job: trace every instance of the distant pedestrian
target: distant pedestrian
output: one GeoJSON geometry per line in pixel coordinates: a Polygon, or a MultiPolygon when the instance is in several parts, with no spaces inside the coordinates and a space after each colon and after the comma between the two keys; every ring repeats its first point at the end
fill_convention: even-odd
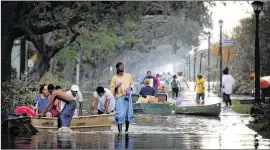
{"type": "Polygon", "coordinates": [[[177,75],[173,75],[173,80],[171,81],[172,95],[172,99],[175,99],[175,101],[178,97],[180,83],[179,82],[177,79],[177,75]]]}
{"type": "Polygon", "coordinates": [[[201,74],[198,74],[196,80],[195,88],[196,90],[196,99],[197,103],[200,103],[200,99],[202,99],[202,104],[204,104],[205,94],[205,81],[201,74]]]}
{"type": "Polygon", "coordinates": [[[227,108],[228,104],[231,106],[232,104],[230,96],[231,95],[233,90],[233,86],[235,85],[235,81],[233,77],[230,75],[229,74],[229,69],[226,67],[223,71],[222,82],[223,96],[223,100],[225,103],[227,108]]]}

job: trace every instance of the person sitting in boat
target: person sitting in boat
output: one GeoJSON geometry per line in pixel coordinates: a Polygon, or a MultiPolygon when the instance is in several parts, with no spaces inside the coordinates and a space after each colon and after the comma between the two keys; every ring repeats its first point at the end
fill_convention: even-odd
{"type": "Polygon", "coordinates": [[[160,85],[160,75],[158,74],[157,73],[155,77],[157,81],[157,84],[153,86],[157,89],[159,89],[160,85]]]}
{"type": "Polygon", "coordinates": [[[82,97],[82,93],[79,91],[79,87],[76,85],[72,85],[70,90],[66,92],[68,95],[72,96],[74,100],[75,100],[77,104],[76,103],[76,108],[74,114],[74,116],[82,116],[83,102],[84,101],[82,97]]]}
{"type": "Polygon", "coordinates": [[[158,83],[155,77],[153,76],[151,71],[147,71],[147,75],[144,79],[144,81],[147,79],[149,79],[150,82],[149,83],[150,86],[156,88],[157,90],[158,86],[158,83]]]}
{"type": "Polygon", "coordinates": [[[30,107],[26,106],[19,106],[14,110],[14,114],[18,114],[25,115],[29,117],[33,116],[37,116],[37,114],[34,109],[32,109],[31,105],[30,107]]]}
{"type": "Polygon", "coordinates": [[[155,96],[156,93],[156,89],[150,86],[150,79],[147,79],[145,80],[144,81],[145,86],[141,88],[141,89],[139,93],[143,98],[146,98],[148,94],[150,96],[155,96]]]}
{"type": "Polygon", "coordinates": [[[98,114],[106,114],[113,113],[115,108],[115,99],[113,95],[110,90],[101,86],[99,86],[95,89],[97,90],[93,93],[91,106],[90,111],[90,112],[92,115],[95,108],[97,98],[99,100],[98,105],[98,114]]]}
{"type": "Polygon", "coordinates": [[[205,81],[201,74],[198,74],[196,80],[195,86],[196,92],[196,99],[197,103],[199,103],[201,98],[202,100],[202,104],[204,104],[205,94],[205,81]]]}
{"type": "MultiPolygon", "coordinates": [[[[260,87],[261,89],[268,88],[270,87],[270,76],[263,76],[265,77],[261,77],[260,80],[260,87]]],[[[255,80],[255,72],[252,72],[250,76],[251,79],[254,80],[255,80]]]]}
{"type": "MultiPolygon", "coordinates": [[[[61,109],[61,101],[57,99],[56,99],[55,103],[52,108],[52,116],[54,117],[58,117],[59,114],[61,109]]],[[[57,90],[61,90],[61,86],[56,86],[55,89],[57,90]]]]}
{"type": "MultiPolygon", "coordinates": [[[[31,108],[37,112],[38,114],[42,113],[42,112],[45,108],[46,106],[49,102],[49,96],[48,89],[46,84],[42,84],[39,89],[39,92],[40,94],[36,96],[32,102],[32,104],[31,108]]],[[[50,108],[49,112],[48,112],[41,117],[52,117],[51,109],[50,108]]]]}
{"type": "Polygon", "coordinates": [[[76,102],[73,97],[69,95],[65,92],[61,90],[55,90],[54,86],[53,84],[49,84],[48,87],[49,92],[51,95],[49,99],[49,102],[40,115],[39,113],[39,117],[44,116],[54,103],[56,99],[61,100],[59,101],[63,101],[66,103],[63,109],[60,114],[59,119],[62,127],[69,127],[76,108],[76,102]]]}

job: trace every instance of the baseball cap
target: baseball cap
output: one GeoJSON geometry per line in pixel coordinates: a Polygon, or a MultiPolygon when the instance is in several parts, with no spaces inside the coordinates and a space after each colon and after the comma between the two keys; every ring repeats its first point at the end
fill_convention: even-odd
{"type": "Polygon", "coordinates": [[[72,85],[71,88],[72,91],[79,91],[79,87],[76,85],[72,85]]]}

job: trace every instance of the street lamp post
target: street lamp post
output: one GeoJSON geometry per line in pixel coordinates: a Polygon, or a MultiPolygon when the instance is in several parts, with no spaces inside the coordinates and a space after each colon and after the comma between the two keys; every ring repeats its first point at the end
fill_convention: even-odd
{"type": "Polygon", "coordinates": [[[210,70],[210,36],[211,36],[210,32],[207,33],[208,39],[208,65],[207,69],[208,67],[207,72],[208,75],[207,76],[208,85],[207,90],[208,88],[208,94],[210,91],[210,74],[209,76],[210,72],[209,74],[210,70]]]}
{"type": "Polygon", "coordinates": [[[201,75],[202,71],[202,62],[203,50],[201,50],[200,53],[200,65],[199,72],[201,75]]]}
{"type": "Polygon", "coordinates": [[[196,85],[196,55],[197,49],[194,49],[194,67],[193,65],[194,69],[194,88],[196,85]]]}
{"type": "Polygon", "coordinates": [[[260,58],[259,41],[259,15],[261,11],[263,8],[263,2],[257,1],[256,1],[252,3],[252,4],[256,18],[256,29],[255,46],[255,100],[256,102],[260,101],[260,58]]]}
{"type": "Polygon", "coordinates": [[[223,21],[221,20],[219,20],[220,30],[220,46],[219,50],[220,58],[220,86],[219,90],[220,94],[219,92],[220,96],[222,96],[222,90],[221,92],[222,88],[222,29],[223,21]]]}
{"type": "Polygon", "coordinates": [[[188,54],[188,76],[189,80],[191,80],[190,67],[190,54],[188,54]]]}

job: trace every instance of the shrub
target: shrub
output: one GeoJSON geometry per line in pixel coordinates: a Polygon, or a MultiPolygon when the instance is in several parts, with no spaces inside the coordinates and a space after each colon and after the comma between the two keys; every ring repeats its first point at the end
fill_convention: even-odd
{"type": "Polygon", "coordinates": [[[6,119],[8,114],[13,112],[14,109],[19,106],[24,105],[31,105],[31,103],[34,98],[38,94],[38,90],[41,84],[49,84],[51,83],[55,85],[59,85],[61,86],[63,90],[69,90],[72,84],[69,82],[64,81],[57,76],[55,76],[51,74],[46,74],[37,84],[27,85],[24,81],[24,76],[22,80],[17,79],[13,76],[11,81],[9,82],[3,82],[1,88],[1,120],[2,120],[6,119]]]}

